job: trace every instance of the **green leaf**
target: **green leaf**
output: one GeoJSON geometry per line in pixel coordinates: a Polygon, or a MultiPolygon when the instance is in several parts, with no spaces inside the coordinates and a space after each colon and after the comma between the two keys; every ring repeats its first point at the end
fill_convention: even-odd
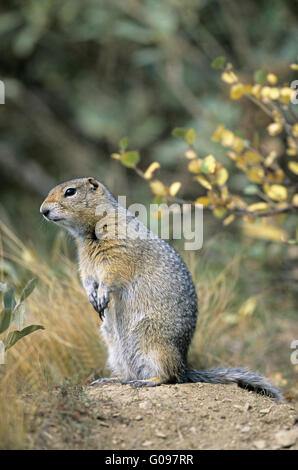
{"type": "Polygon", "coordinates": [[[213,69],[219,69],[223,68],[224,65],[226,60],[226,57],[222,56],[218,56],[218,57],[214,59],[211,65],[213,69]]]}
{"type": "Polygon", "coordinates": [[[6,309],[10,309],[12,310],[15,308],[16,304],[15,298],[14,295],[14,289],[12,286],[4,295],[4,306],[6,309]]]}
{"type": "Polygon", "coordinates": [[[7,335],[7,336],[4,341],[5,347],[7,351],[10,348],[17,342],[24,337],[32,333],[37,330],[44,329],[45,329],[43,326],[39,325],[31,325],[19,331],[13,331],[7,335]]]}
{"type": "Polygon", "coordinates": [[[138,164],[140,160],[140,156],[138,151],[128,151],[130,152],[126,152],[122,155],[121,156],[121,161],[124,166],[132,168],[133,167],[138,164]]]}
{"type": "Polygon", "coordinates": [[[254,75],[254,79],[256,83],[263,84],[265,82],[267,75],[267,71],[263,69],[258,69],[260,70],[255,71],[254,75]]]}
{"type": "Polygon", "coordinates": [[[194,129],[192,128],[188,130],[185,136],[185,138],[186,142],[190,145],[194,145],[193,144],[196,138],[196,133],[194,129]]]}
{"type": "Polygon", "coordinates": [[[35,278],[31,280],[27,283],[27,284],[22,292],[20,299],[20,303],[22,303],[27,297],[31,295],[31,294],[35,288],[37,284],[38,280],[39,279],[35,278]]]}
{"type": "Polygon", "coordinates": [[[287,243],[291,245],[298,245],[298,240],[296,239],[289,239],[287,243]]]}
{"type": "Polygon", "coordinates": [[[172,135],[175,137],[181,138],[185,138],[186,132],[187,134],[187,129],[183,128],[176,128],[172,131],[172,135]]]}
{"type": "Polygon", "coordinates": [[[124,151],[125,151],[128,145],[128,137],[124,137],[120,140],[119,145],[120,149],[124,151]]]}
{"type": "Polygon", "coordinates": [[[25,307],[23,304],[19,304],[16,308],[13,313],[13,321],[17,329],[20,330],[23,328],[24,321],[25,307]]]}
{"type": "Polygon", "coordinates": [[[6,331],[10,325],[12,318],[13,313],[11,310],[11,309],[6,308],[1,312],[0,317],[0,333],[2,333],[6,331]]]}
{"type": "Polygon", "coordinates": [[[251,185],[246,186],[244,189],[244,194],[249,195],[253,195],[257,193],[259,189],[256,185],[251,184],[251,185]]]}

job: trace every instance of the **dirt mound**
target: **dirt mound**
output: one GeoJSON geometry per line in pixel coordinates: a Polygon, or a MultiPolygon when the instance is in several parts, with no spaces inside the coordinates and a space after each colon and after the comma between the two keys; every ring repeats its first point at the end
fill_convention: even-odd
{"type": "Polygon", "coordinates": [[[96,387],[89,387],[86,391],[90,406],[97,414],[98,425],[89,444],[92,448],[103,449],[269,449],[287,448],[298,449],[298,432],[297,413],[294,405],[286,403],[278,404],[268,398],[241,389],[233,385],[188,384],[178,385],[166,385],[154,388],[134,388],[117,384],[109,384],[96,387]]]}
{"type": "Polygon", "coordinates": [[[298,449],[298,420],[296,406],[291,403],[276,403],[270,399],[241,389],[234,385],[188,384],[178,385],[165,385],[154,388],[138,388],[117,384],[107,384],[94,387],[62,386],[39,397],[36,402],[36,412],[32,419],[29,431],[27,448],[36,449],[83,449],[134,450],[146,449],[150,450],[237,449],[298,449]]]}

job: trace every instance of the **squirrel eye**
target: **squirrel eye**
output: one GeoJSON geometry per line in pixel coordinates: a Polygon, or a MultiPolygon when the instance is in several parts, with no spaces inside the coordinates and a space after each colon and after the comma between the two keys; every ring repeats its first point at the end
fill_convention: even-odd
{"type": "Polygon", "coordinates": [[[74,188],[70,188],[66,190],[64,195],[65,197],[74,196],[72,195],[76,194],[76,189],[74,188]]]}

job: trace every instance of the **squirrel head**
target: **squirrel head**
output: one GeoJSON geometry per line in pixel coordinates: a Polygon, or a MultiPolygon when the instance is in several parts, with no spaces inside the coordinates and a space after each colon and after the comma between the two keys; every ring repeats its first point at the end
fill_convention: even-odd
{"type": "Polygon", "coordinates": [[[70,180],[55,187],[49,192],[47,197],[41,206],[40,211],[46,220],[51,221],[65,228],[75,237],[83,237],[93,236],[95,232],[95,228],[102,212],[108,205],[112,203],[113,199],[107,189],[93,177],[88,177],[70,180]]]}

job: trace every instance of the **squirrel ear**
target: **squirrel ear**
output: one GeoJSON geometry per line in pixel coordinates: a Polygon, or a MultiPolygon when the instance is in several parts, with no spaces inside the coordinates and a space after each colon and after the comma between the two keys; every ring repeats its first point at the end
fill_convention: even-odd
{"type": "Polygon", "coordinates": [[[88,178],[88,181],[90,185],[92,190],[94,190],[94,191],[98,189],[99,185],[99,183],[93,178],[88,178]]]}

